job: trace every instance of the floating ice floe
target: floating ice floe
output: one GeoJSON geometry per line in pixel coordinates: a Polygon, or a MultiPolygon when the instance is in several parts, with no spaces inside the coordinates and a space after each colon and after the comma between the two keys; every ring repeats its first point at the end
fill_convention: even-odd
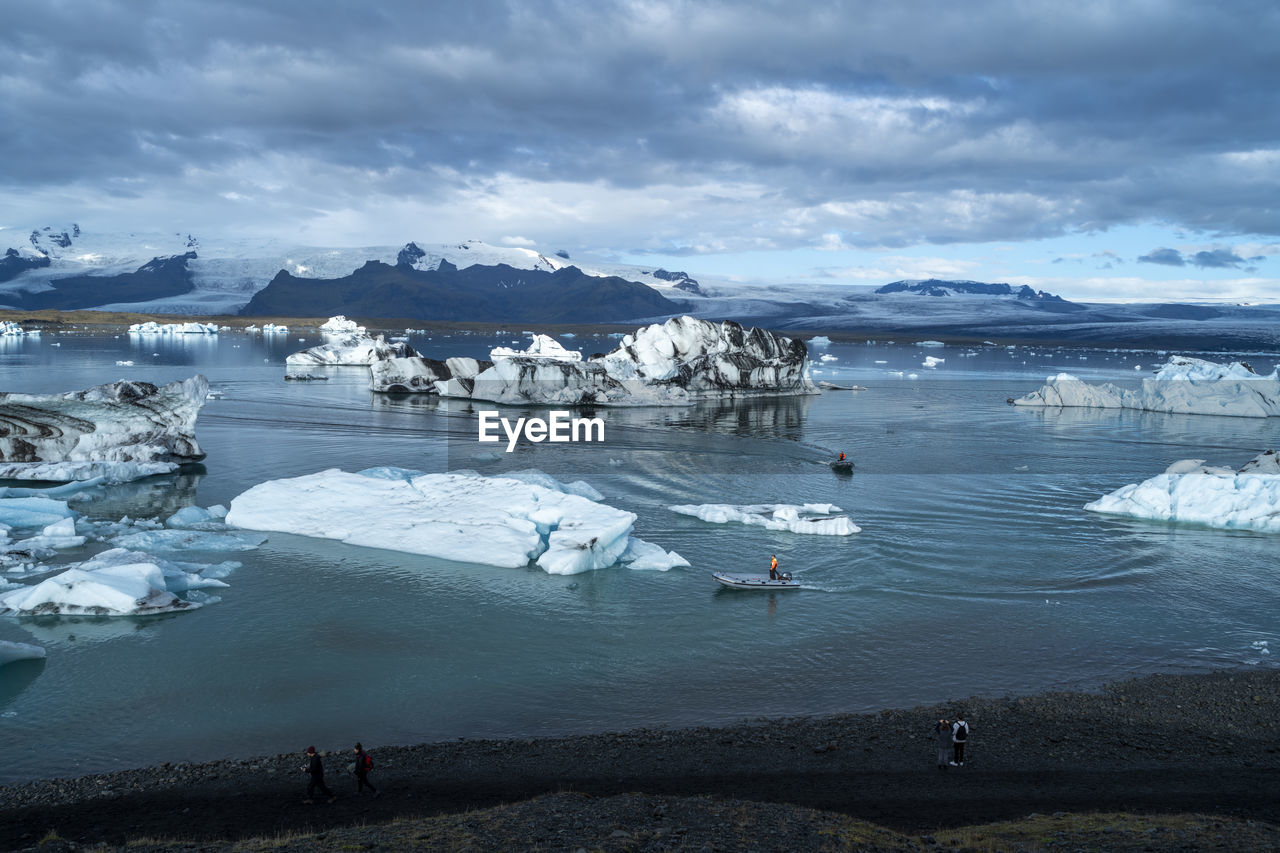
{"type": "Polygon", "coordinates": [[[945,363],[945,359],[931,356],[926,356],[922,364],[923,367],[935,368],[939,365],[945,363]]]}
{"type": "Polygon", "coordinates": [[[768,504],[746,505],[703,504],[669,506],[671,511],[714,523],[739,523],[763,527],[770,530],[789,531],[794,533],[822,535],[849,535],[858,533],[862,530],[846,516],[833,514],[843,512],[838,506],[827,504],[768,504]]]}
{"type": "Polygon", "coordinates": [[[315,365],[367,365],[383,359],[408,358],[417,354],[406,342],[387,342],[382,334],[372,338],[360,326],[357,331],[344,332],[334,335],[326,334],[328,342],[286,356],[286,364],[294,366],[315,365]]]}
{"type": "Polygon", "coordinates": [[[187,380],[158,387],[148,382],[121,381],[76,392],[48,395],[0,394],[0,460],[0,477],[9,479],[56,480],[107,478],[118,482],[175,470],[180,463],[204,458],[194,436],[194,423],[208,393],[208,381],[199,374],[187,380]]]}
{"type": "Polygon", "coordinates": [[[148,615],[197,608],[199,603],[182,599],[167,590],[163,572],[156,564],[144,563],[109,565],[91,569],[72,568],[39,582],[0,594],[0,612],[18,615],[72,615],[125,616],[148,615]]]}
{"type": "Polygon", "coordinates": [[[816,336],[808,340],[808,346],[812,348],[827,348],[832,342],[830,338],[826,336],[816,336]]]}
{"type": "Polygon", "coordinates": [[[140,335],[165,335],[188,334],[216,335],[220,328],[215,324],[204,324],[196,322],[190,322],[166,324],[159,324],[153,321],[133,324],[128,329],[129,334],[140,335]]]}
{"type": "Polygon", "coordinates": [[[932,340],[917,341],[914,345],[921,347],[944,347],[945,343],[940,341],[932,340]]]}
{"type": "Polygon", "coordinates": [[[1190,459],[1175,462],[1163,473],[1138,484],[1129,484],[1084,506],[1086,510],[1146,519],[1203,524],[1215,527],[1280,532],[1280,455],[1272,449],[1259,455],[1237,471],[1204,465],[1204,460],[1190,459]]]}
{"type": "Polygon", "coordinates": [[[1277,370],[1263,377],[1257,374],[1244,362],[1224,364],[1188,357],[1174,356],[1151,378],[1142,379],[1142,389],[1126,390],[1109,383],[1091,385],[1066,372],[1048,378],[1044,387],[1013,401],[1015,405],[1028,406],[1123,408],[1171,413],[1208,414],[1242,417],[1280,417],[1280,377],[1277,370]]]}
{"type": "Polygon", "coordinates": [[[679,555],[631,538],[635,515],[570,492],[549,477],[555,488],[543,484],[541,472],[528,472],[523,480],[504,477],[485,477],[469,471],[433,475],[397,468],[377,468],[355,473],[332,469],[300,477],[270,481],[255,486],[233,499],[226,523],[249,530],[278,531],[465,562],[516,568],[534,564],[551,574],[572,574],[632,561],[639,568],[669,568],[688,564],[679,555]]]}
{"type": "Polygon", "coordinates": [[[46,651],[42,646],[18,642],[0,640],[0,666],[20,660],[35,659],[45,659],[46,651]]]}
{"type": "Polygon", "coordinates": [[[421,392],[507,403],[578,405],[688,405],[700,400],[817,393],[809,374],[810,367],[804,343],[758,329],[745,329],[734,322],[713,323],[686,316],[649,326],[623,337],[616,350],[584,360],[502,353],[494,362],[460,357],[441,361],[426,358],[388,359],[371,364],[371,388],[381,392],[421,392]]]}

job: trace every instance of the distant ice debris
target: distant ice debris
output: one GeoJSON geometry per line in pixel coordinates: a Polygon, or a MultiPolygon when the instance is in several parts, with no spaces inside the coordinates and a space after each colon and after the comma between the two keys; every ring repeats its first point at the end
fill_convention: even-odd
{"type": "Polygon", "coordinates": [[[37,645],[18,642],[0,640],[0,666],[17,661],[31,659],[44,659],[47,651],[42,647],[37,645]]]}
{"type": "Polygon", "coordinates": [[[1143,379],[1141,390],[1122,389],[1110,383],[1091,385],[1066,372],[1050,377],[1042,388],[1014,401],[1014,405],[1037,406],[1124,408],[1170,413],[1207,414],[1242,417],[1280,417],[1280,378],[1276,371],[1264,376],[1257,375],[1246,362],[1223,364],[1185,356],[1174,356],[1151,377],[1143,379]]]}
{"type": "Polygon", "coordinates": [[[263,482],[232,500],[226,523],[246,529],[278,531],[465,562],[515,568],[535,564],[550,574],[574,574],[632,560],[640,569],[686,565],[680,556],[636,541],[631,536],[635,516],[568,490],[584,491],[575,485],[564,486],[538,471],[522,472],[523,480],[503,476],[485,477],[469,471],[435,475],[397,468],[379,468],[353,473],[332,469],[305,476],[263,482]]]}
{"type": "Polygon", "coordinates": [[[922,364],[923,367],[935,368],[939,365],[945,363],[945,358],[938,358],[931,356],[926,356],[922,364]]]}
{"type": "Polygon", "coordinates": [[[714,523],[738,523],[764,527],[769,530],[788,531],[795,533],[822,535],[849,535],[858,533],[862,530],[846,516],[833,514],[843,512],[839,507],[829,504],[767,504],[747,505],[703,504],[699,505],[677,505],[668,507],[671,511],[714,523]]]}
{"type": "Polygon", "coordinates": [[[1215,527],[1280,532],[1280,454],[1269,449],[1235,471],[1226,468],[1206,466],[1201,459],[1181,460],[1170,465],[1165,472],[1138,484],[1130,484],[1085,505],[1085,510],[1154,520],[1196,523],[1215,527]]]}
{"type": "Polygon", "coordinates": [[[944,347],[945,343],[940,341],[932,340],[917,341],[914,345],[921,347],[944,347]]]}
{"type": "Polygon", "coordinates": [[[838,357],[827,354],[823,354],[820,358],[820,361],[825,362],[823,363],[838,361],[838,357]]]}
{"type": "Polygon", "coordinates": [[[813,348],[827,348],[832,342],[829,337],[820,335],[812,338],[808,341],[808,345],[813,348]]]}
{"type": "MultiPolygon", "coordinates": [[[[582,361],[496,348],[493,362],[460,357],[441,361],[419,357],[385,359],[371,365],[371,388],[380,392],[422,392],[507,403],[578,405],[688,405],[703,399],[733,399],[737,397],[810,394],[818,392],[810,378],[805,344],[758,329],[746,329],[733,322],[713,323],[686,316],[649,326],[623,337],[617,349],[582,361]]],[[[551,353],[563,349],[548,337],[549,345],[535,340],[535,348],[551,353]]]]}
{"type": "Polygon", "coordinates": [[[194,322],[159,324],[153,321],[133,324],[129,327],[128,332],[135,335],[168,335],[187,334],[216,335],[220,328],[215,324],[205,324],[194,322]]]}
{"type": "Polygon", "coordinates": [[[0,394],[0,460],[0,477],[12,479],[70,480],[103,477],[122,481],[174,470],[179,463],[204,458],[194,436],[194,423],[208,392],[207,379],[201,375],[160,387],[147,382],[121,381],[76,392],[46,395],[0,394]]]}

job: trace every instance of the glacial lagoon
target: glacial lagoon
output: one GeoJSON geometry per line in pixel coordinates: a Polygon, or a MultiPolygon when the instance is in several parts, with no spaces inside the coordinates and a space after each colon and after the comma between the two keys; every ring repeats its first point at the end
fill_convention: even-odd
{"type": "MultiPolygon", "coordinates": [[[[371,394],[365,368],[309,368],[325,381],[285,382],[285,355],[321,341],[314,329],[286,334],[146,337],[85,331],[0,340],[0,390],[37,393],[75,390],[125,377],[162,383],[203,373],[216,393],[200,414],[196,435],[208,455],[201,466],[108,489],[75,509],[91,520],[164,517],[182,507],[223,505],[258,482],[320,471],[391,466],[431,472],[539,468],[563,480],[584,479],[603,494],[605,504],[636,513],[635,535],[684,556],[692,566],[663,572],[615,567],[568,576],[455,562],[276,533],[258,550],[188,558],[243,563],[200,610],[147,618],[0,618],[0,640],[41,644],[48,658],[0,666],[0,783],[144,765],[294,751],[309,745],[379,744],[724,723],[757,717],[822,714],[1099,684],[1131,675],[1271,665],[1280,636],[1277,536],[1125,519],[1085,512],[1082,505],[1188,457],[1234,467],[1280,444],[1280,420],[1007,406],[1061,370],[1091,381],[1135,382],[1168,358],[1161,352],[988,346],[919,347],[914,341],[838,343],[813,351],[815,378],[867,390],[684,408],[601,409],[606,439],[597,445],[522,445],[513,455],[476,442],[476,408],[470,402],[371,394]],[[669,511],[671,504],[834,503],[862,530],[852,536],[812,536],[708,522],[669,511]],[[772,554],[805,585],[800,590],[756,593],[720,588],[711,571],[763,572],[772,554]],[[836,476],[825,463],[842,449],[857,463],[853,477],[836,476]]],[[[409,334],[410,344],[428,356],[483,356],[496,345],[524,345],[518,329],[503,335],[409,334]]],[[[615,341],[583,335],[561,342],[589,353],[609,349],[615,341]]],[[[1248,353],[1259,372],[1270,372],[1280,354],[1248,353]]],[[[61,553],[54,563],[84,560],[102,544],[61,553]]]]}

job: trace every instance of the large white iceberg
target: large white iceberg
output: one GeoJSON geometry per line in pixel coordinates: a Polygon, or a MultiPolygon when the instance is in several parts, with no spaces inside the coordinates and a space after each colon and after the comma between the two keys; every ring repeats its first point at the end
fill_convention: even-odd
{"type": "Polygon", "coordinates": [[[1280,417],[1280,370],[1263,377],[1257,374],[1244,362],[1225,364],[1184,356],[1174,356],[1153,377],[1143,379],[1141,389],[1124,389],[1110,383],[1091,385],[1068,373],[1062,373],[1048,378],[1045,386],[1014,401],[1014,405],[1033,406],[1123,408],[1172,413],[1205,414],[1244,417],[1280,417]]]}
{"type": "Polygon", "coordinates": [[[381,359],[410,357],[417,354],[406,342],[387,342],[382,334],[371,338],[361,326],[358,330],[325,336],[332,339],[325,343],[286,356],[286,364],[295,366],[312,365],[368,365],[381,359]]]}
{"type": "Polygon", "coordinates": [[[764,504],[748,505],[703,504],[669,506],[671,511],[714,523],[741,523],[773,530],[816,535],[850,535],[858,533],[862,530],[846,516],[834,514],[843,512],[838,506],[827,504],[764,504]]]}
{"type": "Polygon", "coordinates": [[[37,329],[28,330],[21,327],[17,322],[6,320],[0,322],[0,337],[40,336],[41,332],[37,329]]]}
{"type": "Polygon", "coordinates": [[[1237,471],[1204,465],[1204,460],[1190,459],[1175,462],[1163,473],[1138,484],[1130,484],[1085,505],[1086,510],[1146,519],[1203,524],[1215,527],[1248,529],[1280,533],[1280,454],[1270,449],[1256,457],[1237,471]]]}
{"type": "Polygon", "coordinates": [[[443,362],[425,358],[391,359],[371,364],[371,389],[383,392],[422,392],[515,404],[606,405],[689,405],[700,400],[818,393],[811,379],[805,343],[755,328],[746,329],[734,322],[713,323],[686,316],[645,327],[623,338],[615,350],[583,360],[557,354],[558,344],[541,335],[535,341],[536,354],[498,348],[491,353],[493,360],[449,359],[443,362]]]}
{"type": "MultiPolygon", "coordinates": [[[[285,532],[460,561],[506,567],[524,567],[532,562],[550,574],[571,574],[611,566],[627,558],[635,515],[557,488],[505,477],[485,477],[472,472],[430,474],[394,468],[379,468],[353,473],[332,469],[304,476],[260,483],[232,500],[226,523],[251,530],[285,532]]],[[[656,567],[653,552],[640,553],[638,545],[631,550],[633,560],[643,556],[647,567],[656,567]]],[[[688,565],[676,554],[667,554],[667,565],[688,565]]]]}
{"type": "Polygon", "coordinates": [[[363,334],[366,329],[362,326],[358,325],[355,321],[347,319],[344,315],[338,315],[330,318],[318,328],[321,332],[342,334],[353,333],[363,334]]]}
{"type": "Polygon", "coordinates": [[[71,393],[47,395],[0,394],[0,477],[12,479],[88,479],[102,477],[117,480],[173,471],[180,463],[204,458],[194,435],[195,420],[208,394],[208,380],[200,375],[160,387],[147,382],[121,381],[71,393]]]}

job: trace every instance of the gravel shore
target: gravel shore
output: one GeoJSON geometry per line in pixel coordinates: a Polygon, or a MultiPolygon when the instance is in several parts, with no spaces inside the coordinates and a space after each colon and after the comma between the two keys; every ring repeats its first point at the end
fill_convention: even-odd
{"type": "MultiPolygon", "coordinates": [[[[1279,844],[1280,802],[1273,789],[1280,760],[1280,669],[1266,668],[1197,675],[1155,676],[1118,683],[1095,693],[1061,692],[1018,698],[979,698],[876,714],[754,721],[724,728],[654,729],[550,739],[466,740],[401,747],[370,746],[380,797],[356,796],[353,778],[344,773],[350,744],[321,744],[337,802],[305,805],[301,752],[197,764],[177,764],[0,788],[0,849],[56,849],[145,838],[180,839],[191,849],[223,849],[222,843],[254,837],[275,838],[281,850],[317,847],[315,836],[290,849],[285,839],[300,833],[365,834],[342,849],[402,849],[390,836],[369,841],[385,825],[470,815],[476,827],[506,826],[504,840],[484,840],[473,831],[427,844],[425,824],[414,824],[420,846],[444,849],[876,849],[875,832],[884,832],[882,849],[904,849],[930,833],[1035,815],[1106,812],[1237,817],[1262,846],[1279,844]],[[935,768],[933,722],[964,709],[972,729],[965,768],[935,768]],[[871,836],[851,847],[834,843],[842,837],[863,837],[850,820],[872,822],[871,836]],[[649,836],[634,825],[638,814],[651,824],[649,836]],[[502,808],[481,820],[477,809],[502,808]]],[[[1147,834],[1146,849],[1176,849],[1147,834]]]]}

